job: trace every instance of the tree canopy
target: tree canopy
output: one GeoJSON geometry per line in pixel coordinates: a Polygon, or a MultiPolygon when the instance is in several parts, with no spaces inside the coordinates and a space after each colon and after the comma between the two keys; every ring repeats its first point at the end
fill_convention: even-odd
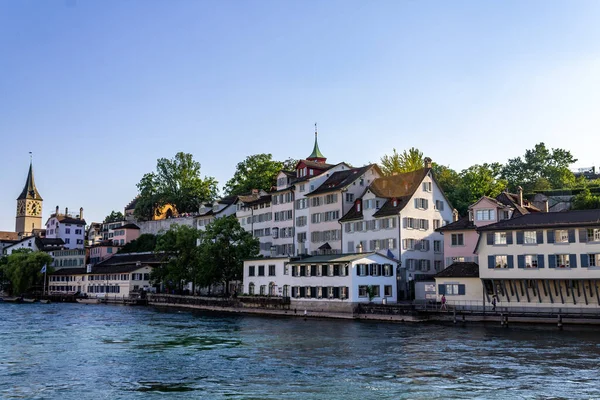
{"type": "Polygon", "coordinates": [[[414,171],[424,167],[424,160],[423,153],[418,149],[413,147],[408,150],[404,150],[402,154],[397,153],[396,149],[394,147],[392,155],[385,155],[381,158],[380,165],[382,172],[386,175],[392,175],[395,173],[402,173],[414,171]]]}
{"type": "Polygon", "coordinates": [[[189,282],[195,284],[200,267],[200,249],[197,245],[201,232],[194,228],[189,226],[175,224],[165,233],[157,237],[155,250],[163,254],[163,266],[153,269],[152,276],[153,280],[163,282],[166,286],[180,290],[189,282]]]}
{"type": "Polygon", "coordinates": [[[271,154],[263,153],[249,156],[243,161],[237,164],[235,174],[226,184],[224,190],[227,195],[237,195],[249,192],[253,189],[261,189],[269,192],[276,183],[276,176],[284,168],[293,169],[295,165],[295,160],[289,159],[284,162],[273,160],[271,154]]]}
{"type": "Polygon", "coordinates": [[[136,239],[130,242],[125,244],[117,253],[130,253],[151,252],[155,250],[157,238],[154,234],[142,234],[136,239]]]}
{"type": "Polygon", "coordinates": [[[1,275],[5,281],[4,284],[8,285],[8,289],[14,294],[21,294],[36,290],[42,291],[44,275],[41,270],[45,264],[47,267],[47,274],[54,271],[50,266],[53,260],[51,256],[43,252],[33,252],[29,249],[19,249],[4,258],[0,264],[1,275]]]}
{"type": "Polygon", "coordinates": [[[106,216],[103,222],[104,223],[109,223],[121,221],[125,220],[123,215],[120,211],[118,212],[113,210],[108,216],[106,216]]]}
{"type": "Polygon", "coordinates": [[[211,224],[207,225],[206,229],[201,236],[201,241],[200,245],[201,251],[202,265],[209,271],[208,275],[223,283],[227,294],[229,293],[229,282],[237,280],[242,280],[243,272],[243,260],[252,257],[256,257],[259,253],[260,248],[258,239],[253,237],[251,233],[244,230],[240,225],[236,217],[233,215],[215,219],[211,224]]]}
{"type": "Polygon", "coordinates": [[[586,188],[574,197],[573,202],[573,209],[577,210],[592,209],[600,209],[600,195],[592,194],[590,190],[586,188]]]}
{"type": "Polygon", "coordinates": [[[169,288],[181,290],[186,283],[191,282],[193,291],[199,287],[210,287],[216,284],[223,284],[228,294],[228,282],[242,279],[243,259],[259,255],[259,240],[243,229],[234,215],[216,219],[207,226],[205,231],[200,231],[188,226],[180,225],[173,225],[170,230],[158,236],[155,250],[164,256],[164,265],[153,269],[152,278],[155,282],[161,282],[169,288]]]}
{"type": "Polygon", "coordinates": [[[135,217],[142,220],[149,220],[160,211],[161,207],[170,203],[180,213],[189,213],[198,211],[200,204],[213,200],[217,194],[217,181],[212,177],[202,178],[200,172],[200,163],[194,161],[191,154],[180,152],[172,159],[162,158],[157,160],[156,172],[146,173],[137,185],[139,194],[135,209],[135,217]]]}
{"type": "Polygon", "coordinates": [[[548,149],[542,141],[532,149],[526,151],[523,157],[518,157],[508,160],[502,171],[503,178],[506,179],[511,190],[515,190],[517,186],[522,186],[526,191],[565,188],[571,188],[576,186],[576,180],[574,174],[570,171],[569,167],[577,161],[569,151],[560,148],[554,149],[548,149]]]}

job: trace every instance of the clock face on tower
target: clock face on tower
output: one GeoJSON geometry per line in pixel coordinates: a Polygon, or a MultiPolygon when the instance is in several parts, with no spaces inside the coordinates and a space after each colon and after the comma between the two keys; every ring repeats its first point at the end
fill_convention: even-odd
{"type": "Polygon", "coordinates": [[[20,216],[25,215],[26,208],[25,206],[25,202],[23,201],[18,201],[17,206],[17,215],[20,216]]]}
{"type": "Polygon", "coordinates": [[[33,201],[28,203],[27,208],[28,213],[33,216],[37,216],[40,215],[41,212],[41,208],[39,202],[35,201],[33,201]]]}

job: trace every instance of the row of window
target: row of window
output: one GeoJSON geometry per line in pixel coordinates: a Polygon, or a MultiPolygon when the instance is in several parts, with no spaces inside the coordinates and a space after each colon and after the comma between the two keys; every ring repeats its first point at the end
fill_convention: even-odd
{"type": "MultiPolygon", "coordinates": [[[[578,258],[576,254],[552,254],[548,255],[548,268],[577,268],[579,263],[581,268],[596,267],[600,267],[600,253],[593,253],[589,254],[580,254],[578,258]]],[[[525,254],[523,255],[517,255],[517,268],[534,269],[545,268],[545,255],[541,254],[525,254]]],[[[514,256],[510,255],[490,255],[488,258],[488,268],[507,269],[514,268],[514,256]]]]}
{"type": "Polygon", "coordinates": [[[289,203],[293,201],[293,193],[289,192],[285,193],[284,193],[272,195],[272,203],[273,205],[289,203]]]}
{"type": "MultiPolygon", "coordinates": [[[[559,230],[546,230],[546,239],[548,244],[557,243],[576,243],[576,229],[561,229],[559,230]]],[[[544,235],[542,230],[532,230],[530,231],[516,231],[516,238],[517,244],[527,244],[531,245],[544,243],[544,235]]],[[[501,232],[487,233],[487,245],[509,245],[513,244],[513,232],[501,232]]],[[[600,228],[583,228],[579,230],[579,243],[592,242],[600,242],[600,228]]]]}
{"type": "Polygon", "coordinates": [[[366,221],[349,222],[344,224],[344,228],[346,233],[359,232],[363,232],[371,230],[374,231],[382,229],[392,229],[396,228],[396,217],[390,217],[388,218],[377,219],[366,221]]]}
{"type": "MultiPolygon", "coordinates": [[[[248,272],[248,276],[265,276],[265,266],[263,265],[259,265],[257,269],[256,266],[249,266],[248,272]]],[[[268,265],[267,270],[269,275],[267,276],[275,276],[276,265],[268,265]]]]}
{"type": "Polygon", "coordinates": [[[311,223],[315,224],[316,223],[326,222],[333,221],[337,221],[340,217],[340,213],[339,209],[334,211],[330,211],[319,213],[315,213],[311,214],[311,223]]]}
{"type": "Polygon", "coordinates": [[[314,243],[330,241],[336,241],[341,240],[341,230],[326,230],[328,231],[323,231],[311,232],[311,242],[314,243]]]}
{"type": "Polygon", "coordinates": [[[87,288],[87,292],[90,293],[120,293],[120,286],[116,285],[110,286],[106,285],[103,285],[99,286],[88,286],[87,288]]]}
{"type": "MultiPolygon", "coordinates": [[[[405,264],[407,271],[419,271],[426,272],[431,271],[431,260],[427,259],[406,259],[405,264]]],[[[438,272],[442,270],[443,266],[442,265],[442,260],[434,260],[434,270],[438,272]]]]}

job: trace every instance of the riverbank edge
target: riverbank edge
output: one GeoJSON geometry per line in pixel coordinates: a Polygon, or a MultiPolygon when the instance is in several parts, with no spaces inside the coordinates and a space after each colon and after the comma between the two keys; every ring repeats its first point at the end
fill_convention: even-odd
{"type": "Polygon", "coordinates": [[[442,313],[431,313],[426,316],[371,314],[343,312],[309,311],[288,310],[244,307],[244,308],[235,307],[161,303],[148,302],[148,306],[165,309],[193,310],[263,316],[274,316],[313,319],[333,319],[374,321],[394,323],[413,323],[436,322],[451,323],[465,325],[469,323],[496,323],[503,328],[512,323],[523,324],[556,325],[560,327],[566,325],[600,325],[600,318],[593,318],[561,317],[560,319],[547,317],[525,317],[513,316],[501,313],[483,315],[442,313]]]}
{"type": "Polygon", "coordinates": [[[271,316],[284,316],[296,318],[322,319],[367,320],[377,320],[391,322],[424,322],[427,320],[410,315],[397,315],[359,314],[347,312],[307,311],[301,311],[289,309],[282,310],[278,309],[255,308],[247,307],[242,308],[236,307],[213,306],[184,304],[158,303],[150,302],[147,304],[152,307],[170,309],[178,309],[195,310],[241,314],[271,316]]]}

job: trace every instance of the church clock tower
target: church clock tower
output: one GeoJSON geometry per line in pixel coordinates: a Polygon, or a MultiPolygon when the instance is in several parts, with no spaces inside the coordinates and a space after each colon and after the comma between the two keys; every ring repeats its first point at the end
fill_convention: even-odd
{"type": "Polygon", "coordinates": [[[42,205],[43,201],[35,185],[32,164],[31,162],[25,185],[21,194],[17,199],[16,226],[15,230],[20,237],[31,236],[34,230],[42,228],[42,205]]]}

